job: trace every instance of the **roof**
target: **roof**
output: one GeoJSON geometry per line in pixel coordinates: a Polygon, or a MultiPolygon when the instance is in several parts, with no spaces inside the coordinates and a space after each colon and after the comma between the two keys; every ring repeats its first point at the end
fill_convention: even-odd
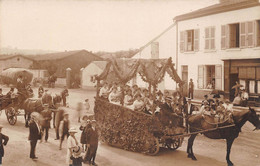
{"type": "Polygon", "coordinates": [[[259,6],[260,4],[260,2],[257,0],[227,0],[220,3],[203,8],[192,12],[181,15],[176,16],[174,19],[174,20],[181,21],[204,16],[220,13],[236,10],[246,8],[257,6],[259,6]]]}
{"type": "Polygon", "coordinates": [[[6,60],[12,58],[18,57],[22,57],[26,59],[28,59],[32,61],[33,61],[35,60],[31,58],[23,55],[0,55],[0,60],[6,60]]]}
{"type": "MultiPolygon", "coordinates": [[[[51,53],[39,55],[26,55],[29,57],[37,61],[50,60],[55,60],[62,59],[69,56],[83,52],[85,52],[91,54],[93,54],[85,50],[76,50],[74,51],[67,51],[63,52],[51,53]]],[[[97,56],[96,54],[95,56],[97,56]]]]}
{"type": "Polygon", "coordinates": [[[88,65],[93,64],[94,64],[100,68],[100,69],[104,70],[105,69],[108,62],[106,61],[94,61],[88,65]]]}

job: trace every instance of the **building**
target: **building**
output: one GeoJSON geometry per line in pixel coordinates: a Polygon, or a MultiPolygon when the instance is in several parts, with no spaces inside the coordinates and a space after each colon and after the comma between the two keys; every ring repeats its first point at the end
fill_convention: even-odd
{"type": "MultiPolygon", "coordinates": [[[[135,58],[154,58],[153,52],[154,47],[158,47],[158,58],[172,57],[174,61],[178,73],[186,83],[183,90],[185,95],[187,95],[189,79],[193,79],[195,87],[195,98],[202,98],[204,94],[209,94],[213,88],[225,91],[226,97],[233,99],[234,95],[234,89],[232,89],[236,81],[240,82],[249,92],[251,96],[260,96],[260,13],[260,2],[257,0],[221,0],[220,2],[211,6],[189,13],[177,16],[173,20],[173,25],[166,29],[167,30],[151,41],[139,52],[135,56],[135,58]],[[157,46],[152,46],[156,43],[157,46]]],[[[165,77],[164,86],[168,90],[167,82],[169,82],[165,77]]]]}
{"type": "Polygon", "coordinates": [[[253,95],[260,94],[260,13],[260,2],[256,0],[226,0],[214,5],[189,13],[175,17],[174,20],[176,23],[178,47],[177,46],[178,72],[187,83],[190,78],[194,79],[195,89],[195,97],[200,97],[204,94],[208,94],[213,88],[225,91],[227,97],[233,99],[234,95],[234,91],[232,88],[237,80],[253,95]]]}
{"type": "Polygon", "coordinates": [[[94,80],[95,75],[100,75],[102,73],[106,66],[107,62],[108,61],[94,61],[92,62],[85,67],[82,71],[81,83],[81,87],[84,89],[94,89],[96,85],[96,82],[94,80]]]}
{"type": "Polygon", "coordinates": [[[10,68],[27,68],[27,69],[31,67],[33,65],[34,61],[35,60],[28,57],[21,55],[1,55],[0,58],[0,73],[4,70],[10,68]]]}

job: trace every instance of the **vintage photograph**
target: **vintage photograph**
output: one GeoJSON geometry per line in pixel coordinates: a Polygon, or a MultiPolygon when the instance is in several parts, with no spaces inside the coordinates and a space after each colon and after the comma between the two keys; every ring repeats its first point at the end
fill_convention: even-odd
{"type": "Polygon", "coordinates": [[[260,0],[53,0],[0,0],[0,166],[207,166],[260,166],[260,0]]]}

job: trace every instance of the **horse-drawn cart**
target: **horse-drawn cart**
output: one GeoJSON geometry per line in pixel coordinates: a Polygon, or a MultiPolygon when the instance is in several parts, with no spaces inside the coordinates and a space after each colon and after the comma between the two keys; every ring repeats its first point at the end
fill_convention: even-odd
{"type": "MultiPolygon", "coordinates": [[[[100,75],[96,77],[97,83],[97,94],[94,111],[96,120],[101,132],[101,139],[110,145],[127,150],[153,155],[157,154],[161,146],[173,150],[175,150],[182,145],[183,137],[175,136],[184,134],[186,129],[183,127],[178,125],[177,122],[179,117],[175,117],[176,121],[174,120],[169,124],[165,125],[162,121],[159,114],[155,113],[155,109],[152,109],[152,116],[143,112],[135,111],[123,106],[123,100],[120,101],[122,105],[118,105],[111,103],[99,96],[100,81],[105,79],[108,83],[107,77],[111,79],[112,75],[117,78],[113,79],[122,85],[124,85],[139,73],[143,81],[149,83],[149,92],[153,97],[155,102],[156,97],[157,85],[163,80],[166,73],[175,81],[181,90],[183,83],[174,68],[174,64],[172,63],[171,58],[167,59],[146,60],[142,59],[137,60],[131,59],[113,60],[107,63],[105,70],[100,75]]],[[[122,91],[124,97],[124,88],[122,91]]]]}

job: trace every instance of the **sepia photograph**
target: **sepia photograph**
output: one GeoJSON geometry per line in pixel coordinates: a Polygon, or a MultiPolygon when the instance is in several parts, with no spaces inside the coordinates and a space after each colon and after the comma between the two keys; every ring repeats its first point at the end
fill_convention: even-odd
{"type": "Polygon", "coordinates": [[[0,0],[0,166],[260,166],[260,0],[0,0]]]}

